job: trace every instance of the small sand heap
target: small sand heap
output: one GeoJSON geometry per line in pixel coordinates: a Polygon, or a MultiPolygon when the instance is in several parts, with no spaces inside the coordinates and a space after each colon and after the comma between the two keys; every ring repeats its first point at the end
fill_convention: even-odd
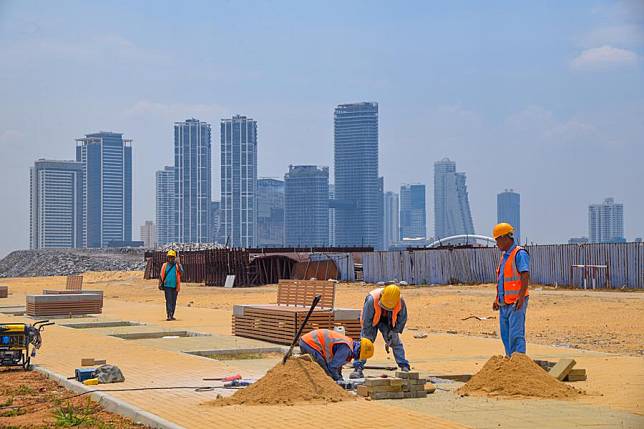
{"type": "Polygon", "coordinates": [[[577,397],[581,392],[559,381],[547,373],[525,354],[519,353],[514,353],[511,358],[500,356],[494,356],[488,360],[481,370],[470,379],[467,383],[457,390],[458,394],[465,396],[491,396],[552,398],[561,399],[577,397]]]}
{"type": "Polygon", "coordinates": [[[304,358],[290,358],[285,365],[280,362],[263,377],[251,385],[238,391],[232,396],[218,399],[208,404],[217,406],[236,405],[292,405],[298,403],[319,403],[336,402],[354,399],[351,395],[333,381],[318,364],[304,358]]]}

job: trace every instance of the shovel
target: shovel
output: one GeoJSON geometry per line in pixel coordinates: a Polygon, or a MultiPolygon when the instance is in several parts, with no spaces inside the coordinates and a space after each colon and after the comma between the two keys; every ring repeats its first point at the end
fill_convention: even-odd
{"type": "Polygon", "coordinates": [[[303,330],[311,315],[314,309],[321,299],[321,295],[316,295],[313,300],[310,308],[306,316],[294,338],[292,343],[289,349],[283,358],[282,363],[284,365],[292,353],[293,349],[301,335],[303,330]]]}

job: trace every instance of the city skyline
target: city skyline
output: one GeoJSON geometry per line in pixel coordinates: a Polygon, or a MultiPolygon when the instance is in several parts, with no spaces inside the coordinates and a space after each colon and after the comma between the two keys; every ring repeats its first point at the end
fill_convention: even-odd
{"type": "MultiPolygon", "coordinates": [[[[153,217],[155,199],[154,174],[163,165],[172,165],[171,136],[172,122],[193,116],[212,124],[242,111],[261,122],[262,149],[258,154],[261,177],[281,177],[289,164],[329,165],[333,178],[333,105],[366,100],[380,103],[379,175],[385,177],[385,191],[396,191],[401,183],[432,183],[431,161],[449,156],[467,173],[471,208],[476,232],[487,233],[496,221],[496,191],[506,188],[522,189],[522,233],[535,243],[565,242],[568,238],[587,234],[587,206],[610,194],[626,206],[624,236],[630,240],[643,234],[644,205],[636,186],[642,179],[644,94],[642,10],[635,2],[573,1],[558,5],[556,16],[549,5],[538,3],[518,5],[474,5],[415,2],[409,7],[359,2],[347,5],[342,17],[330,4],[261,5],[198,3],[198,17],[165,3],[141,1],[135,8],[75,1],[61,5],[4,1],[0,21],[0,47],[5,59],[0,87],[5,102],[0,107],[0,147],[9,155],[0,161],[0,179],[13,185],[2,190],[3,199],[14,202],[0,217],[2,223],[12,225],[0,246],[0,254],[29,245],[29,169],[35,159],[74,159],[69,141],[89,130],[115,129],[134,139],[133,226],[153,217]],[[521,172],[498,168],[508,155],[521,172]],[[250,25],[242,32],[235,24],[238,17],[250,25]]],[[[212,198],[219,201],[220,175],[213,170],[212,198]]],[[[219,152],[214,150],[212,164],[219,165],[219,152]]],[[[430,210],[428,224],[434,224],[430,210]]]]}

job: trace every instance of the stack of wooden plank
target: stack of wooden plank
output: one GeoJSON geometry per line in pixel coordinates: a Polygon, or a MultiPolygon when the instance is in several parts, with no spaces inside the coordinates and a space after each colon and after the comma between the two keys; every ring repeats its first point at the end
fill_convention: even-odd
{"type": "Polygon", "coordinates": [[[233,306],[232,329],[233,335],[250,338],[259,339],[280,344],[290,344],[309,310],[311,303],[316,295],[321,295],[321,300],[306,325],[304,332],[315,329],[332,329],[336,326],[344,326],[346,334],[353,338],[359,337],[360,330],[359,319],[360,314],[359,310],[349,309],[334,309],[336,283],[328,281],[308,280],[280,280],[278,285],[277,304],[259,305],[237,305],[233,306]]]}
{"type": "Polygon", "coordinates": [[[0,298],[7,298],[8,296],[8,286],[4,286],[0,285],[0,298]]]}
{"type": "Polygon", "coordinates": [[[44,289],[43,291],[43,295],[68,294],[95,294],[99,295],[103,298],[103,291],[101,290],[83,290],[79,291],[75,290],[62,290],[48,289],[44,289]]]}
{"type": "Polygon", "coordinates": [[[58,294],[36,295],[27,295],[26,300],[26,312],[28,316],[63,316],[93,314],[98,314],[102,313],[102,309],[103,299],[102,295],[88,293],[84,294],[79,293],[77,294],[58,294]]]}
{"type": "MultiPolygon", "coordinates": [[[[308,308],[270,305],[235,305],[233,311],[233,322],[232,329],[233,335],[267,341],[279,344],[290,344],[308,312],[308,308]]],[[[316,329],[331,329],[333,325],[333,312],[329,310],[313,311],[305,327],[305,331],[316,329]]]]}
{"type": "Polygon", "coordinates": [[[430,393],[435,392],[435,387],[424,378],[421,378],[418,372],[397,372],[395,378],[370,378],[366,379],[363,385],[358,386],[357,393],[359,396],[366,397],[376,400],[385,399],[394,399],[425,398],[430,393]]]}
{"type": "Polygon", "coordinates": [[[72,276],[67,276],[66,281],[66,290],[69,290],[78,291],[82,290],[83,279],[83,275],[70,275],[72,276]]]}

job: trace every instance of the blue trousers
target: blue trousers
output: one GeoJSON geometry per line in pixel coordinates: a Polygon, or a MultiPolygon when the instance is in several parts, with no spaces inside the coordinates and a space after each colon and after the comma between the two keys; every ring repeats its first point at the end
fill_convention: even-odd
{"type": "MultiPolygon", "coordinates": [[[[376,327],[370,326],[363,326],[361,333],[361,336],[369,339],[373,342],[375,341],[379,330],[382,335],[383,339],[388,343],[392,350],[397,364],[401,368],[405,367],[409,368],[410,365],[408,361],[405,357],[405,350],[398,333],[390,329],[389,324],[380,322],[376,327]]],[[[353,365],[355,369],[363,369],[366,362],[365,360],[355,360],[353,365]]]]}
{"type": "Polygon", "coordinates": [[[176,306],[178,292],[176,288],[164,287],[165,298],[166,304],[166,312],[168,318],[174,317],[176,306]]]}
{"type": "Polygon", "coordinates": [[[526,311],[528,305],[529,297],[526,297],[521,309],[517,310],[514,304],[501,306],[499,315],[500,327],[500,334],[505,350],[506,356],[510,357],[515,352],[526,353],[525,328],[526,311]]]}

